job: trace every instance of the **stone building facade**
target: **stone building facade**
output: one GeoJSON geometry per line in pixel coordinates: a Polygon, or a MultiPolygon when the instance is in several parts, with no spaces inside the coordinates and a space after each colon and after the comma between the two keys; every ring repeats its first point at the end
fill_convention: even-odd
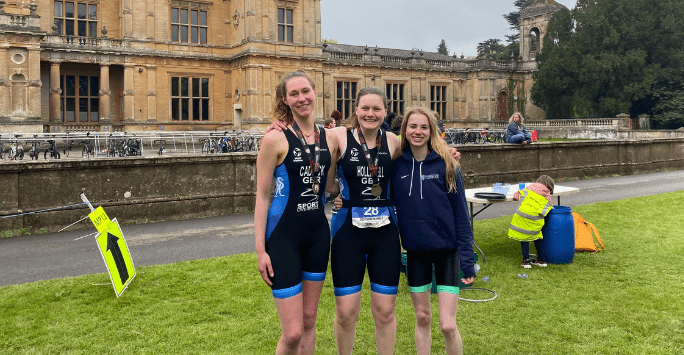
{"type": "MultiPolygon", "coordinates": [[[[449,126],[484,126],[494,121],[507,119],[511,110],[522,111],[530,118],[541,118],[544,114],[529,101],[535,66],[530,50],[519,59],[509,61],[473,60],[424,52],[321,43],[321,0],[0,0],[0,132],[29,132],[262,129],[268,124],[275,86],[282,75],[292,70],[303,69],[314,79],[319,96],[314,114],[322,120],[335,108],[348,115],[357,90],[370,84],[388,90],[391,111],[400,112],[410,105],[425,105],[440,113],[449,126]]],[[[552,0],[539,0],[529,7],[540,8],[521,24],[521,41],[529,41],[529,35],[542,36],[549,16],[559,5],[552,0]]]]}

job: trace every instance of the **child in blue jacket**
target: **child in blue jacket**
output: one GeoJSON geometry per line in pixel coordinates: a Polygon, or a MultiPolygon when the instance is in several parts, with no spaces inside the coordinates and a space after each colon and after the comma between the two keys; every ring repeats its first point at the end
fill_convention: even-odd
{"type": "Polygon", "coordinates": [[[432,266],[434,262],[439,302],[439,318],[448,354],[462,354],[462,341],[456,325],[456,314],[458,301],[460,270],[464,273],[463,283],[471,284],[475,276],[473,244],[473,234],[469,218],[463,183],[458,164],[449,154],[446,142],[441,138],[434,115],[427,109],[420,107],[407,108],[400,133],[403,156],[395,159],[391,183],[393,190],[402,244],[407,251],[407,278],[416,315],[415,336],[418,355],[431,353],[431,336],[430,325],[431,319],[430,292],[432,281],[432,266]]]}

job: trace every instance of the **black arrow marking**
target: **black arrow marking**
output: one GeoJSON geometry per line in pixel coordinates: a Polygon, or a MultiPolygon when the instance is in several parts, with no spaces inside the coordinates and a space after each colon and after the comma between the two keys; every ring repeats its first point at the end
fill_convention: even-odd
{"type": "Polygon", "coordinates": [[[107,244],[106,251],[111,251],[115,263],[121,280],[122,286],[127,281],[129,277],[125,261],[118,243],[119,238],[116,236],[108,232],[107,240],[107,244]]]}

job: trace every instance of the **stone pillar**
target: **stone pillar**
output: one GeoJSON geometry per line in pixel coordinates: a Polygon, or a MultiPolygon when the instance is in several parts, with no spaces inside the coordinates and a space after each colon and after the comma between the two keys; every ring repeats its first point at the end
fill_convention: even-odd
{"type": "Polygon", "coordinates": [[[243,95],[244,100],[243,105],[244,112],[247,117],[252,120],[258,119],[259,112],[258,109],[259,104],[258,100],[259,90],[258,91],[259,86],[257,81],[258,79],[258,67],[255,65],[249,65],[246,69],[244,77],[245,77],[245,95],[243,95]]]}
{"type": "Polygon", "coordinates": [[[132,0],[123,0],[123,23],[122,21],[123,29],[123,38],[133,38],[133,23],[132,4],[132,0]]]}
{"type": "Polygon", "coordinates": [[[123,121],[134,121],[134,70],[135,68],[133,64],[124,64],[124,77],[123,100],[123,121]]]}
{"type": "MultiPolygon", "coordinates": [[[[316,87],[320,89],[317,90],[317,99],[315,111],[315,117],[323,120],[327,117],[324,111],[324,98],[323,71],[317,69],[313,71],[314,77],[313,77],[316,87]]],[[[263,117],[268,118],[268,111],[266,111],[263,117]]],[[[270,107],[267,101],[265,107],[270,107]]]]}
{"type": "Polygon", "coordinates": [[[156,122],[156,106],[157,102],[156,97],[156,66],[148,66],[146,69],[147,78],[148,86],[148,96],[147,119],[148,122],[156,122]]]}
{"type": "Polygon", "coordinates": [[[8,54],[8,50],[9,44],[6,44],[0,47],[0,117],[9,117],[11,109],[9,100],[11,91],[10,85],[11,85],[8,74],[8,70],[7,63],[9,60],[8,54]]]}
{"type": "Polygon", "coordinates": [[[449,98],[452,108],[451,110],[447,109],[448,112],[451,112],[452,119],[460,118],[460,90],[459,86],[460,82],[460,79],[453,78],[451,86],[452,86],[452,94],[449,98]]]}
{"type": "Polygon", "coordinates": [[[490,121],[494,120],[496,109],[496,98],[497,96],[495,90],[495,79],[492,77],[489,78],[488,87],[489,104],[488,111],[489,109],[488,116],[488,121],[490,121]]]}
{"type": "Polygon", "coordinates": [[[155,15],[154,8],[155,10],[154,0],[147,0],[147,16],[146,27],[147,39],[151,39],[151,40],[155,39],[155,15]]]}
{"type": "Polygon", "coordinates": [[[100,64],[99,97],[99,120],[103,123],[107,123],[111,121],[110,112],[111,99],[110,80],[110,64],[100,64]]]}
{"type": "Polygon", "coordinates": [[[40,74],[40,46],[36,46],[28,50],[29,71],[28,90],[27,115],[28,119],[40,119],[41,113],[41,88],[42,84],[40,74]]]}
{"type": "Polygon", "coordinates": [[[60,96],[62,92],[60,85],[61,76],[60,71],[60,66],[61,62],[57,61],[50,61],[50,75],[49,98],[49,122],[61,122],[61,98],[60,96]]]}
{"type": "Polygon", "coordinates": [[[315,24],[315,30],[314,37],[311,44],[312,44],[317,46],[321,44],[321,0],[314,0],[313,7],[313,15],[315,19],[316,23],[315,24]]]}

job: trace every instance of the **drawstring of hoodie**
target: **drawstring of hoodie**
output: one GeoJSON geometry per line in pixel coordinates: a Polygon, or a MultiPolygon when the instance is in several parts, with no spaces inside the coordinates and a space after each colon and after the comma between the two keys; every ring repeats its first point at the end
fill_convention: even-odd
{"type": "Polygon", "coordinates": [[[411,196],[413,183],[414,171],[415,164],[415,160],[416,159],[412,158],[412,166],[411,181],[410,185],[409,196],[411,196]]]}
{"type": "Polygon", "coordinates": [[[419,169],[419,173],[420,183],[421,181],[420,187],[421,199],[423,199],[423,193],[422,172],[422,165],[424,161],[421,161],[420,164],[419,169]]]}
{"type": "MultiPolygon", "coordinates": [[[[413,181],[414,175],[415,162],[416,162],[414,158],[412,158],[413,163],[412,166],[411,181],[410,185],[409,196],[411,196],[412,192],[413,181]]],[[[424,161],[421,161],[420,164],[419,169],[419,173],[421,178],[420,191],[421,199],[423,199],[423,193],[422,174],[422,165],[424,161]]]]}

